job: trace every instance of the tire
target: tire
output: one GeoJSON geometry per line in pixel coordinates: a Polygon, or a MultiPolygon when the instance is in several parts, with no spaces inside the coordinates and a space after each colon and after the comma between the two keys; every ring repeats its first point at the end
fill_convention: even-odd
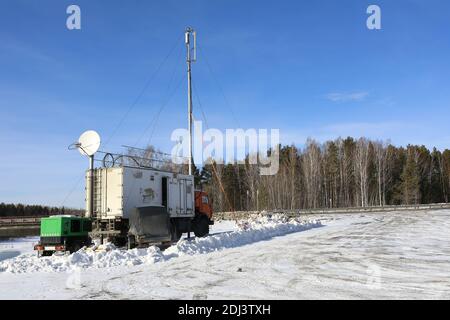
{"type": "Polygon", "coordinates": [[[78,251],[83,246],[77,242],[73,242],[75,243],[70,243],[66,249],[71,254],[78,251]]]}
{"type": "Polygon", "coordinates": [[[83,249],[83,244],[82,243],[78,243],[75,245],[74,252],[75,252],[79,251],[82,247],[83,249]]]}
{"type": "Polygon", "coordinates": [[[196,237],[204,237],[208,235],[209,233],[209,225],[208,218],[204,215],[199,215],[193,220],[192,224],[192,228],[194,233],[196,237]]]}
{"type": "Polygon", "coordinates": [[[128,237],[126,236],[119,236],[114,238],[113,237],[112,242],[113,244],[118,247],[123,247],[128,246],[128,237]]]}

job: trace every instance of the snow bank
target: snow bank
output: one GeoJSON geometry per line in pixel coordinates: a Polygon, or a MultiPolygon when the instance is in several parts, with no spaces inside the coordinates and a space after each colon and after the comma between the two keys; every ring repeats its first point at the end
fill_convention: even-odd
{"type": "Polygon", "coordinates": [[[97,245],[91,248],[83,248],[71,255],[46,257],[37,258],[36,254],[24,254],[14,258],[0,262],[0,272],[22,273],[42,271],[47,272],[61,272],[79,268],[105,268],[119,266],[128,266],[154,263],[164,261],[184,255],[190,255],[201,254],[241,246],[287,234],[321,226],[321,222],[313,221],[306,222],[295,219],[289,219],[281,215],[267,215],[263,216],[253,215],[249,219],[239,222],[237,231],[220,233],[203,238],[196,238],[192,240],[183,239],[163,251],[154,246],[143,249],[126,250],[115,248],[113,244],[97,245]]]}

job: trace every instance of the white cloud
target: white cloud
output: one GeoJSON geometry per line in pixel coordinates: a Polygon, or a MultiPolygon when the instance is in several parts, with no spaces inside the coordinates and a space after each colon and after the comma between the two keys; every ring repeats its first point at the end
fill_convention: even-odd
{"type": "Polygon", "coordinates": [[[365,99],[369,94],[368,92],[363,92],[343,93],[338,93],[336,92],[327,94],[326,97],[329,100],[335,102],[344,102],[361,101],[365,99]]]}

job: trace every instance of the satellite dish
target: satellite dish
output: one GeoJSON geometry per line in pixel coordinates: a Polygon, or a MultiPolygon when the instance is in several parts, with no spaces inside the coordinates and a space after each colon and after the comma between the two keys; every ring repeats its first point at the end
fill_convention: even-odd
{"type": "Polygon", "coordinates": [[[89,131],[86,131],[82,134],[81,135],[78,140],[77,147],[80,153],[83,155],[87,156],[91,156],[95,154],[98,150],[99,149],[101,140],[99,135],[96,131],[92,130],[87,130],[89,131]]]}

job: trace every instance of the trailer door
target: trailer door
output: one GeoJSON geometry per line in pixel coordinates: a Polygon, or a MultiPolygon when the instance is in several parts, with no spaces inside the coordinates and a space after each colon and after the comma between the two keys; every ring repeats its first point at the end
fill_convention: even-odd
{"type": "Polygon", "coordinates": [[[169,204],[168,211],[172,218],[173,217],[181,216],[188,217],[193,216],[193,191],[194,193],[192,182],[191,180],[183,178],[174,178],[169,181],[168,204],[169,204]]]}

